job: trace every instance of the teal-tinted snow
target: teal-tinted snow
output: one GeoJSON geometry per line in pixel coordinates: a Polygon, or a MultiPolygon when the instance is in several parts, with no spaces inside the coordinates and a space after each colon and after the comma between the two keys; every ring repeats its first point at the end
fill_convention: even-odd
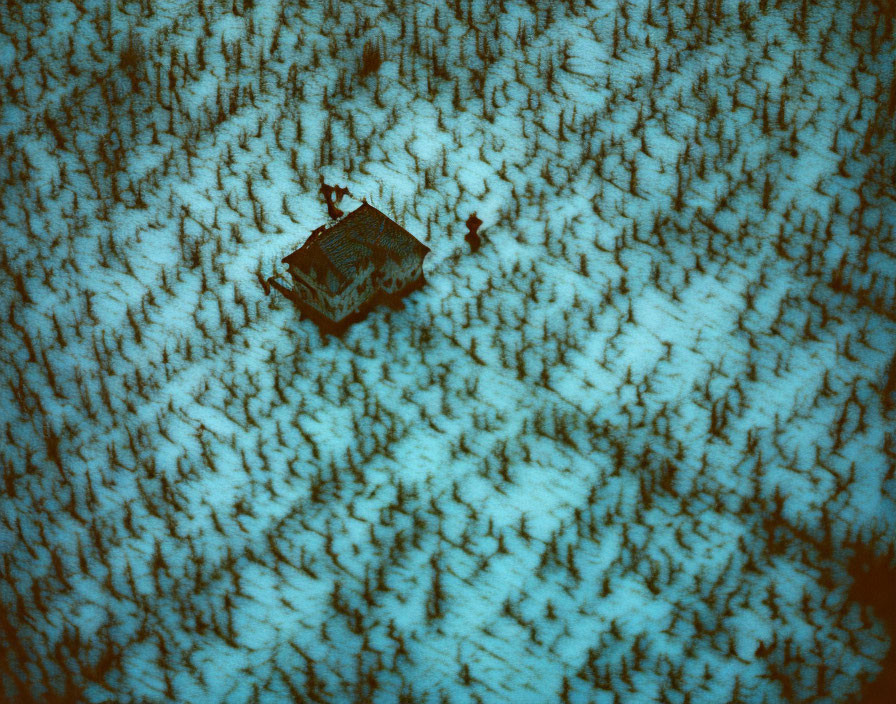
{"type": "MultiPolygon", "coordinates": [[[[79,80],[26,84],[3,116],[7,135],[39,101],[60,121],[66,96],[82,110],[73,138],[88,160],[36,124],[20,145],[37,172],[3,210],[14,229],[5,250],[35,303],[24,305],[12,279],[1,295],[12,320],[4,344],[25,385],[9,388],[8,502],[3,594],[26,648],[10,660],[37,699],[67,671],[84,681],[103,658],[101,642],[122,646],[82,698],[163,701],[396,701],[401,693],[429,701],[614,701],[654,701],[691,692],[691,701],[724,701],[736,679],[747,702],[785,698],[785,685],[815,700],[844,701],[875,668],[887,645],[880,625],[837,607],[847,581],[835,559],[813,553],[827,505],[836,544],[888,524],[883,429],[874,388],[894,331],[884,317],[858,314],[779,254],[828,224],[835,194],[844,213],[856,211],[856,158],[839,174],[832,133],[876,87],[870,73],[849,77],[855,56],[837,44],[827,67],[815,60],[817,33],[800,59],[814,75],[811,97],[792,92],[783,112],[801,126],[796,158],[781,150],[789,135],[763,136],[753,111],[768,83],[773,124],[797,44],[783,14],[755,14],[752,42],[734,4],[723,3],[727,26],[685,41],[668,37],[662,13],[647,27],[645,4],[625,7],[632,23],[612,59],[612,38],[622,10],[553,7],[554,18],[508,2],[495,39],[486,7],[460,4],[433,8],[417,6],[419,32],[443,51],[449,78],[433,76],[434,96],[426,96],[427,59],[411,53],[414,11],[399,19],[370,6],[373,28],[343,43],[335,27],[351,29],[355,7],[304,7],[274,37],[278,6],[236,2],[231,8],[160,5],[152,18],[116,13],[115,29],[135,23],[161,73],[147,76],[132,119],[122,105],[119,131],[128,159],[117,206],[99,151],[105,98],[83,69],[79,80]],[[323,341],[280,300],[262,298],[253,273],[269,273],[325,216],[316,192],[318,172],[380,206],[434,250],[425,263],[429,284],[398,312],[381,310],[340,340],[323,341]],[[373,75],[339,95],[337,75],[380,30],[388,37],[376,108],[373,75]],[[810,537],[776,536],[762,527],[777,486],[783,493],[782,517],[810,537]],[[466,257],[461,221],[474,209],[484,221],[486,248],[466,257]],[[665,126],[643,99],[654,68],[645,37],[662,52],[656,106],[671,113],[665,126]],[[484,75],[484,97],[474,97],[475,77],[485,37],[506,52],[484,75]],[[63,615],[96,645],[65,656],[63,615]],[[673,210],[678,157],[688,180],[681,214],[673,210]],[[127,177],[141,185],[148,208],[131,208],[127,177]],[[719,240],[745,226],[746,242],[719,253],[719,240]],[[817,692],[821,642],[825,648],[827,695],[817,692]],[[707,100],[715,91],[723,119],[706,120],[707,100]],[[765,172],[773,179],[769,210],[761,205],[765,172]],[[457,110],[450,77],[465,76],[457,110]],[[173,111],[153,106],[156,82],[173,111]],[[736,75],[744,61],[757,65],[749,82],[736,75]],[[210,32],[202,71],[196,46],[210,32]],[[479,36],[465,25],[470,10],[478,16],[479,36]],[[12,321],[26,326],[36,359],[12,321]],[[816,338],[800,336],[808,312],[816,338]],[[643,105],[643,142],[633,127],[643,105]],[[167,92],[169,66],[180,98],[167,92]],[[720,127],[721,145],[701,130],[720,127]],[[828,430],[843,417],[840,441],[828,430]],[[820,298],[833,318],[821,324],[820,298]],[[741,107],[729,105],[734,81],[741,107]]],[[[77,21],[76,65],[118,58],[87,16],[77,21]]],[[[844,251],[858,259],[861,242],[835,217],[835,234],[815,258],[831,271],[844,251]]],[[[850,275],[855,289],[888,279],[885,250],[850,275]]],[[[44,32],[34,46],[66,76],[65,45],[44,32]]],[[[827,4],[811,11],[819,33],[839,11],[827,4]]],[[[860,129],[839,131],[840,149],[862,147],[860,129]]],[[[685,7],[671,9],[678,33],[690,23],[685,7]]],[[[19,153],[1,167],[5,176],[25,169],[19,153]]],[[[59,17],[77,17],[77,6],[59,3],[59,17]]],[[[106,6],[85,3],[100,21],[106,6]]],[[[22,71],[39,77],[35,56],[22,71]]]]}

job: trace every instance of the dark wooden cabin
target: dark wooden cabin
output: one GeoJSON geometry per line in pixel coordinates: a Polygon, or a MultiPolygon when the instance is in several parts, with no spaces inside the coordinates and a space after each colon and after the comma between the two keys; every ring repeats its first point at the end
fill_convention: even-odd
{"type": "Polygon", "coordinates": [[[293,300],[303,314],[327,332],[341,332],[350,324],[364,318],[371,308],[383,303],[399,308],[402,297],[424,285],[422,261],[431,250],[379,210],[365,202],[329,228],[317,228],[301,247],[282,259],[288,268],[293,284],[291,289],[272,280],[271,284],[293,300]]]}

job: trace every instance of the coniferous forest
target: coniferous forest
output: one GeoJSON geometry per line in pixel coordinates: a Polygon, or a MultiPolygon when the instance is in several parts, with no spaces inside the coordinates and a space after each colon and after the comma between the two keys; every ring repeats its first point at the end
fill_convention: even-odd
{"type": "Polygon", "coordinates": [[[4,0],[0,24],[0,701],[13,703],[738,704],[893,702],[896,676],[896,13],[888,0],[361,0],[4,0]],[[285,298],[258,285],[329,216],[321,184],[345,187],[344,213],[368,201],[426,244],[425,285],[395,306],[380,306],[340,336],[323,334],[285,298]],[[473,212],[482,223],[474,247],[464,225],[473,212]]]}

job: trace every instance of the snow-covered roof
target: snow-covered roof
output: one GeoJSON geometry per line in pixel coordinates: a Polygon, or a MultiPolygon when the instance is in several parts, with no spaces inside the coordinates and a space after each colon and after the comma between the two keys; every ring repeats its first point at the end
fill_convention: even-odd
{"type": "Polygon", "coordinates": [[[301,247],[282,259],[284,263],[295,266],[325,284],[331,292],[336,292],[348,285],[367,263],[372,261],[377,267],[388,257],[400,260],[410,256],[424,257],[430,249],[376,208],[366,202],[327,229],[316,230],[301,247]]]}

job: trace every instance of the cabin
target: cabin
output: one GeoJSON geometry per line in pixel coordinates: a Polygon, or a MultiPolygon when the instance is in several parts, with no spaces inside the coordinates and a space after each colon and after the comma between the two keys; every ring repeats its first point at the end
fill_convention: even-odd
{"type": "Polygon", "coordinates": [[[375,207],[366,202],[331,226],[316,229],[302,246],[282,259],[292,279],[292,289],[269,279],[270,284],[289,297],[299,308],[303,316],[312,320],[327,332],[340,332],[352,323],[362,319],[371,308],[383,303],[399,308],[403,296],[422,287],[425,282],[422,269],[423,260],[430,249],[375,207]]]}

